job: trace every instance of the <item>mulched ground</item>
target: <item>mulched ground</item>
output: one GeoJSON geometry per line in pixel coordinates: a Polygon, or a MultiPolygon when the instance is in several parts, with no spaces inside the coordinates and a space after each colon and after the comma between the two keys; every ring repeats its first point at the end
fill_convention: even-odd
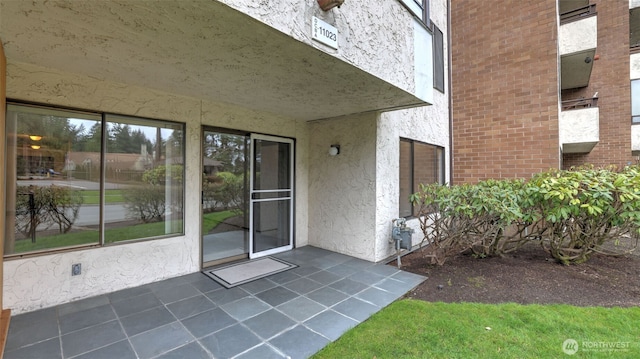
{"type": "MultiPolygon", "coordinates": [[[[504,257],[478,259],[468,255],[461,255],[448,261],[442,266],[429,265],[429,259],[424,257],[424,248],[408,254],[402,258],[402,269],[411,272],[427,276],[427,280],[406,295],[407,297],[426,301],[495,303],[512,302],[524,304],[542,304],[561,303],[582,306],[620,306],[627,307],[640,305],[640,256],[634,255],[615,257],[595,255],[585,263],[567,266],[556,263],[540,246],[531,245],[504,257]]],[[[388,265],[397,265],[395,260],[388,265]]]]}

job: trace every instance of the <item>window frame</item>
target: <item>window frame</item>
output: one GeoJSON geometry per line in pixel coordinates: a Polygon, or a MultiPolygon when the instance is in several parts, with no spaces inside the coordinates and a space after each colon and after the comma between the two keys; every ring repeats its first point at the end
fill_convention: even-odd
{"type": "Polygon", "coordinates": [[[444,44],[444,34],[436,25],[432,23],[433,29],[433,85],[435,89],[445,94],[445,88],[446,84],[445,77],[445,67],[444,44]]]}
{"type": "Polygon", "coordinates": [[[431,30],[430,11],[430,0],[399,0],[401,4],[426,26],[427,29],[431,30]]]}
{"type": "MultiPolygon", "coordinates": [[[[95,181],[98,188],[98,204],[99,208],[95,226],[97,226],[98,240],[79,244],[53,246],[48,248],[9,253],[4,253],[3,257],[7,260],[94,248],[102,248],[117,245],[124,245],[134,243],[174,237],[185,236],[185,204],[184,199],[186,195],[186,134],[187,126],[184,122],[108,112],[97,111],[8,99],[5,113],[13,106],[13,111],[20,113],[19,109],[26,109],[21,113],[28,113],[28,109],[35,110],[35,113],[42,111],[44,116],[57,113],[68,116],[66,120],[76,118],[72,116],[76,113],[81,120],[94,118],[99,125],[100,133],[99,143],[101,148],[96,152],[99,156],[99,162],[96,166],[100,171],[99,179],[95,181]],[[121,123],[124,118],[132,121],[128,125],[160,128],[167,128],[182,132],[180,143],[174,142],[178,145],[172,148],[179,149],[180,155],[171,158],[181,158],[182,171],[182,180],[177,192],[182,198],[179,204],[180,211],[179,215],[171,219],[163,218],[162,222],[177,220],[181,223],[175,232],[136,238],[112,241],[107,241],[105,218],[106,214],[105,201],[108,159],[107,152],[110,123],[121,123]]],[[[153,168],[170,164],[169,159],[165,157],[162,162],[155,164],[153,168]]],[[[4,187],[8,188],[10,181],[6,181],[4,187]]],[[[13,186],[18,187],[17,177],[13,186]]],[[[67,155],[65,155],[65,169],[67,165],[67,155]]],[[[5,166],[9,165],[5,161],[5,166]]]]}
{"type": "Polygon", "coordinates": [[[631,124],[634,125],[640,125],[640,79],[632,79],[631,78],[630,83],[631,117],[631,124]],[[638,92],[635,96],[637,99],[639,103],[638,104],[638,108],[635,109],[638,114],[634,114],[634,84],[636,84],[638,92]]]}
{"type": "Polygon", "coordinates": [[[445,183],[445,179],[446,163],[445,165],[446,156],[445,147],[425,142],[402,137],[400,137],[399,158],[399,193],[399,198],[398,216],[402,218],[416,218],[416,208],[409,200],[409,198],[402,198],[402,187],[403,179],[402,166],[403,160],[401,147],[403,142],[409,144],[409,185],[409,194],[416,193],[419,189],[419,184],[415,183],[416,152],[415,145],[417,144],[432,147],[435,153],[434,154],[435,161],[433,170],[439,184],[444,185],[445,183]],[[409,215],[405,215],[406,208],[403,208],[403,203],[409,207],[411,212],[409,215]]]}

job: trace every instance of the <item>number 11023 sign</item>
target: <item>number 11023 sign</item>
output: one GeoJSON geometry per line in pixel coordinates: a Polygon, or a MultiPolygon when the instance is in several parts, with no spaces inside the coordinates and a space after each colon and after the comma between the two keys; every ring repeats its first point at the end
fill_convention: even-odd
{"type": "Polygon", "coordinates": [[[338,49],[338,42],[337,38],[338,34],[337,29],[333,26],[314,16],[312,19],[312,39],[322,43],[335,49],[338,49]]]}

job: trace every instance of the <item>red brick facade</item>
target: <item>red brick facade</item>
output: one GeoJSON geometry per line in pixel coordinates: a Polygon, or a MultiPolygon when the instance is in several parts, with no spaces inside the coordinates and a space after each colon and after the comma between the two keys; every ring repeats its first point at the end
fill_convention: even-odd
{"type": "Polygon", "coordinates": [[[556,0],[519,1],[512,0],[483,2],[469,1],[451,1],[452,35],[453,183],[473,182],[489,178],[527,178],[537,172],[584,163],[593,163],[597,165],[625,164],[631,160],[629,56],[629,16],[628,1],[590,1],[597,4],[598,42],[596,53],[601,57],[594,64],[589,87],[562,93],[565,98],[590,97],[598,90],[600,111],[600,141],[589,155],[561,155],[558,133],[558,103],[559,99],[557,39],[558,35],[556,0]]]}

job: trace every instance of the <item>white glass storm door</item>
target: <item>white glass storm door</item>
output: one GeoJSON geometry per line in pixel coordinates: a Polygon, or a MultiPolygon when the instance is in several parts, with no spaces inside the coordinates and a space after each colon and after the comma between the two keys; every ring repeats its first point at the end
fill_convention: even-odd
{"type": "Polygon", "coordinates": [[[250,203],[249,258],[255,258],[293,249],[293,199],[294,187],[293,166],[294,160],[293,140],[284,138],[263,135],[251,134],[250,175],[250,203]]]}

